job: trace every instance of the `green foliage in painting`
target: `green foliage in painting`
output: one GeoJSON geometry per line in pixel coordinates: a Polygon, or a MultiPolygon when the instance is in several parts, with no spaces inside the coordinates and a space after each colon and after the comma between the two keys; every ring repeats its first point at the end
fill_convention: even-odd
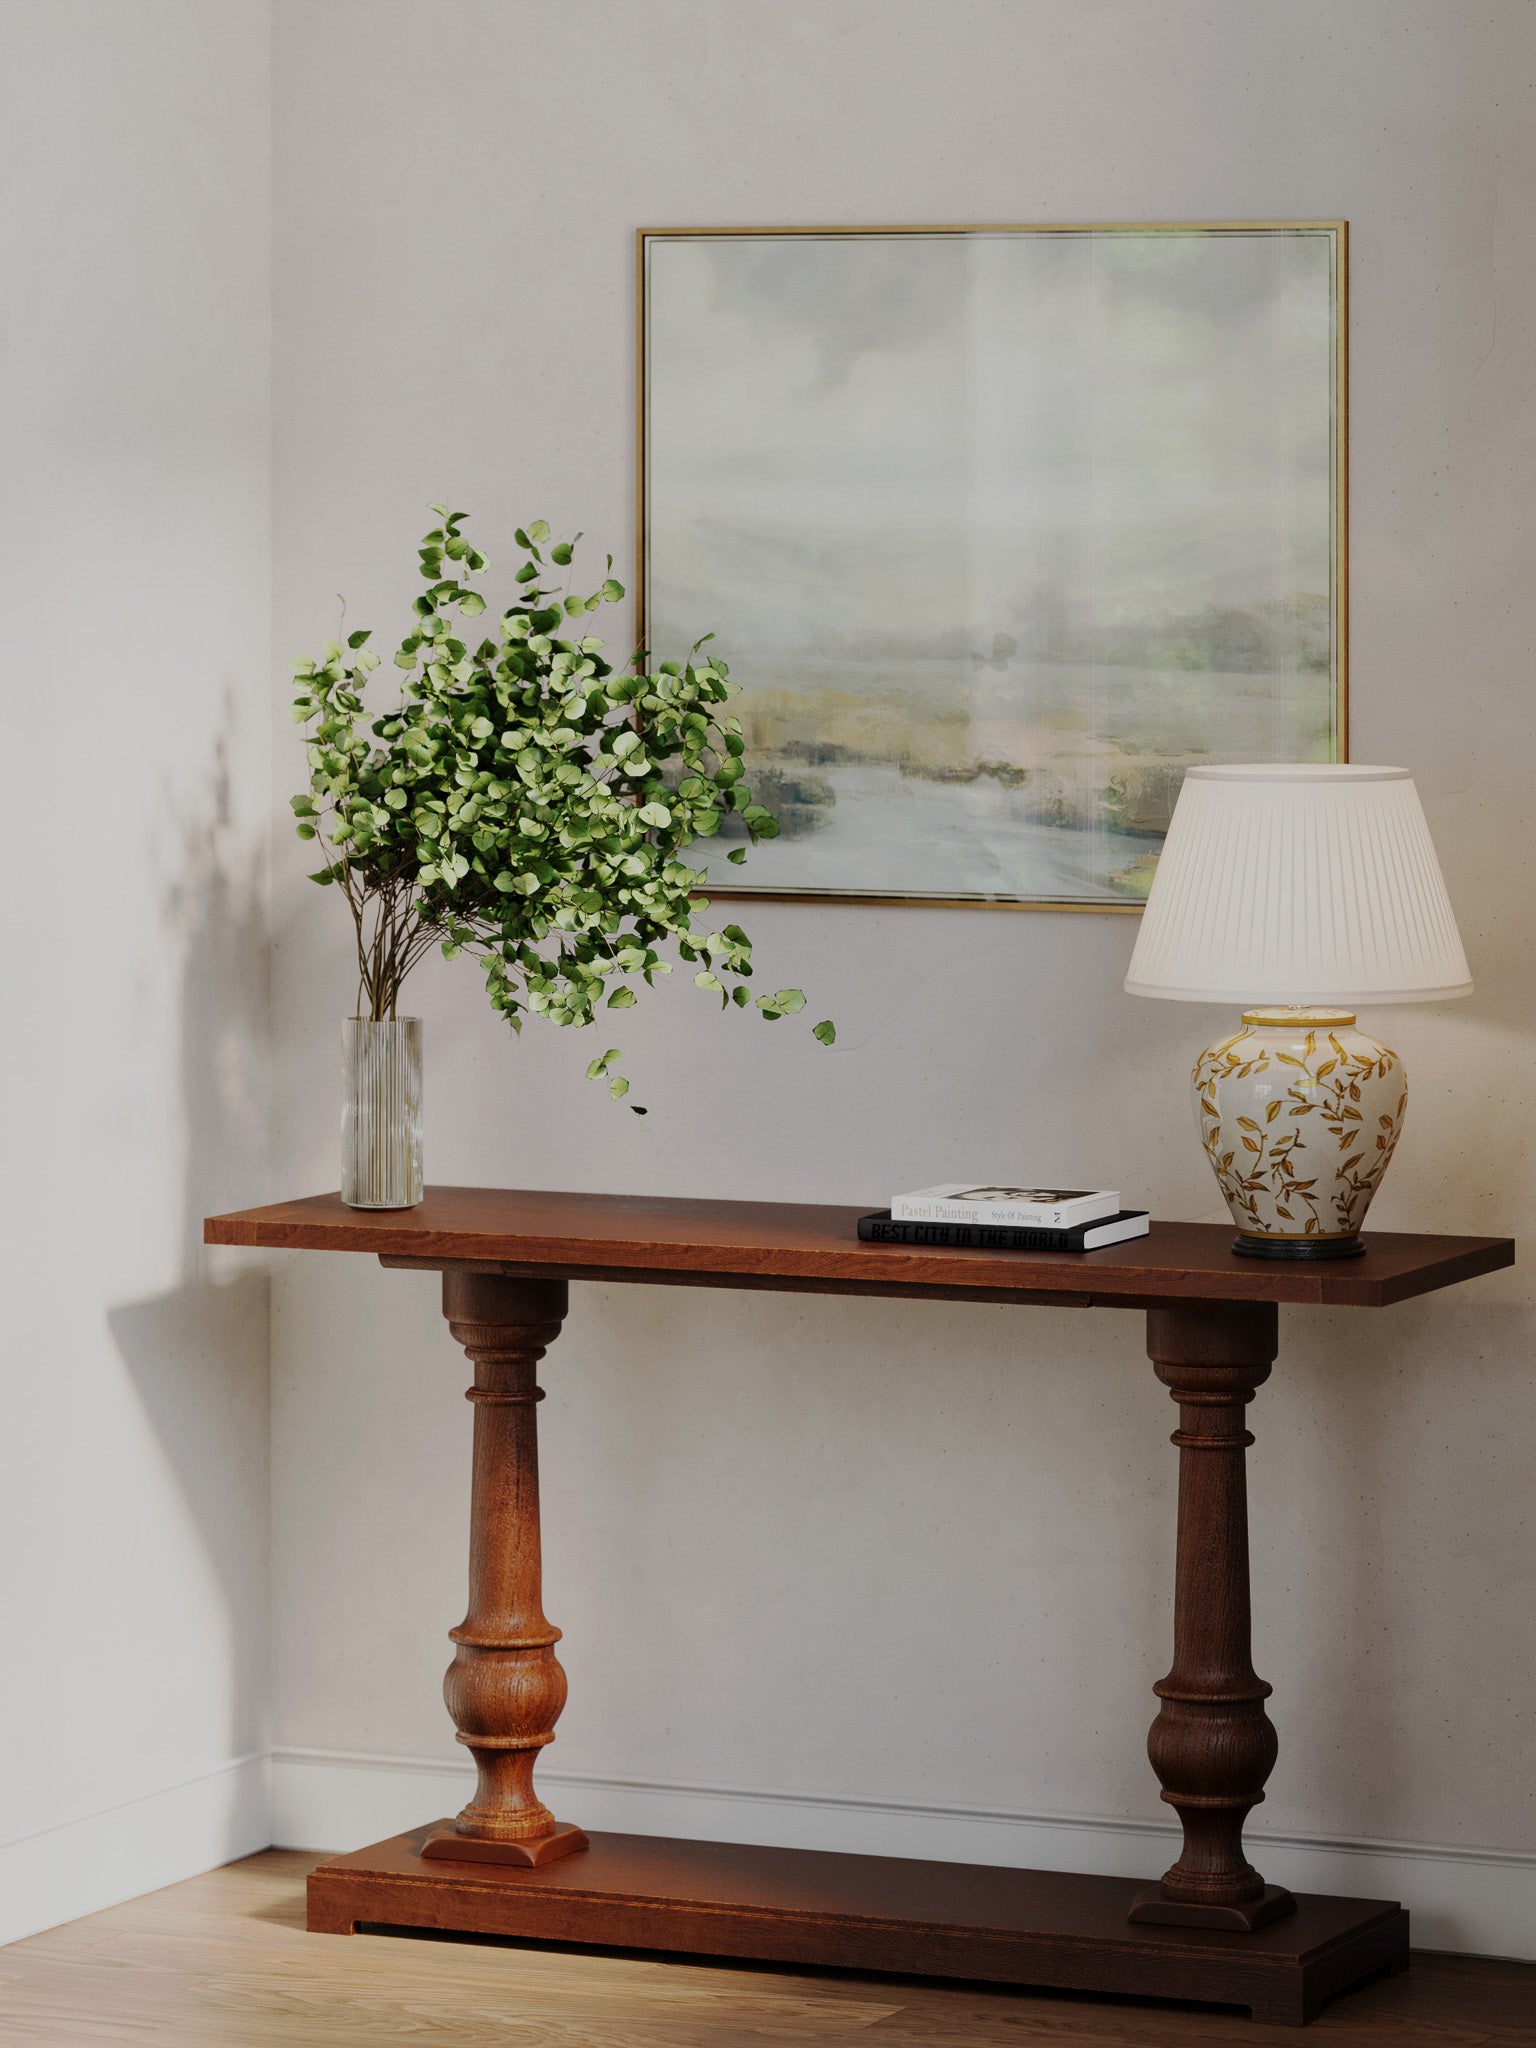
{"type": "MultiPolygon", "coordinates": [[[[683,857],[734,813],[752,843],[778,835],[776,818],[748,792],[740,723],[724,709],[738,687],[702,638],[687,659],[649,669],[642,649],[621,673],[603,659],[603,640],[567,625],[625,596],[611,569],[590,593],[560,586],[550,571],[570,568],[579,536],[552,544],[545,520],[518,530],[517,594],[488,635],[472,643],[467,624],[488,611],[477,583],[489,564],[462,532],[466,515],[433,505],[440,522],[423,538],[413,621],[393,657],[400,700],[381,715],[369,715],[363,695],[381,660],[358,630],[294,665],[293,717],[307,728],[309,789],[291,800],[298,837],[315,843],[325,863],[310,879],[339,889],[353,915],[359,967],[358,1014],[393,1018],[405,977],[433,945],[479,958],[492,1005],[516,1032],[529,1014],[577,1028],[636,1003],[636,985],[672,971],[671,951],[726,1008],[754,1007],[769,1022],[804,1009],[798,988],[751,996],[752,945],[740,925],[701,929],[703,873],[683,857]]],[[[588,1066],[618,1101],[629,1091],[613,1048],[588,1066]]],[[[829,1046],[836,1032],[824,1021],[813,1034],[829,1046]]]]}

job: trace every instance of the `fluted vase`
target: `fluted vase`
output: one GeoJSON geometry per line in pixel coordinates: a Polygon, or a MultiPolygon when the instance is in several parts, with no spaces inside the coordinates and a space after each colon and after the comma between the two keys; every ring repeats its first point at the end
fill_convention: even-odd
{"type": "Polygon", "coordinates": [[[351,1207],[374,1210],[411,1207],[423,1199],[422,1066],[422,1026],[420,1018],[374,1019],[355,1017],[343,1021],[343,1095],[341,1197],[351,1207]]]}

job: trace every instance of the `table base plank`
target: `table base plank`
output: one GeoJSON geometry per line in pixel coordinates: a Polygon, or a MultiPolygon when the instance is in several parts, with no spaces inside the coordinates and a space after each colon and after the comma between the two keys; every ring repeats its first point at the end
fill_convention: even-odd
{"type": "Polygon", "coordinates": [[[1126,1915],[1144,1880],[601,1833],[590,1834],[590,1851],[538,1869],[425,1860],[419,1852],[436,1823],[321,1864],[308,1879],[309,1930],[340,1934],[364,1927],[428,1928],[526,1939],[937,1976],[1033,1987],[1135,1995],[1247,2006],[1256,2020],[1300,2026],[1313,2018],[1325,1999],[1380,1971],[1408,1967],[1408,1915],[1397,1903],[1301,1894],[1294,1913],[1251,1934],[1128,1923],[1126,1915]]]}

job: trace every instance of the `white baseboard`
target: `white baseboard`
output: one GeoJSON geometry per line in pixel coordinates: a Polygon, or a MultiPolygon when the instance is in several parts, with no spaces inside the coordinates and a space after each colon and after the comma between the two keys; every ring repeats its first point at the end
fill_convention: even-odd
{"type": "Polygon", "coordinates": [[[270,1758],[261,1754],[236,1758],[175,1785],[140,1795],[96,1813],[0,1845],[0,1946],[249,1855],[270,1844],[270,1758]]]}
{"type": "MultiPolygon", "coordinates": [[[[1176,1854],[1177,1830],[1155,1824],[1069,1818],[611,1778],[550,1767],[540,1767],[539,1783],[561,1817],[584,1827],[668,1836],[1155,1878],[1176,1854]]],[[[1266,1877],[1293,1890],[1401,1900],[1411,1911],[1415,1947],[1536,1961],[1536,1855],[1372,1842],[1340,1842],[1252,1832],[1248,1839],[1266,1877]]],[[[284,1846],[321,1851],[360,1846],[456,1810],[467,1798],[474,1776],[467,1763],[281,1747],[272,1756],[272,1840],[284,1846]]]]}

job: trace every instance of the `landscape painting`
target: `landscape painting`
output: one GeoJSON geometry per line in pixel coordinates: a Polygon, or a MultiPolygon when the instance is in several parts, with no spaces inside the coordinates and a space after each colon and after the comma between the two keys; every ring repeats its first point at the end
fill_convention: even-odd
{"type": "Polygon", "coordinates": [[[642,631],[653,660],[679,659],[705,630],[731,667],[752,790],[782,824],[742,869],[726,864],[733,822],[708,844],[710,892],[1130,908],[1144,900],[1184,769],[1196,762],[1343,758],[1342,228],[1284,226],[648,234],[642,236],[642,631]]]}

